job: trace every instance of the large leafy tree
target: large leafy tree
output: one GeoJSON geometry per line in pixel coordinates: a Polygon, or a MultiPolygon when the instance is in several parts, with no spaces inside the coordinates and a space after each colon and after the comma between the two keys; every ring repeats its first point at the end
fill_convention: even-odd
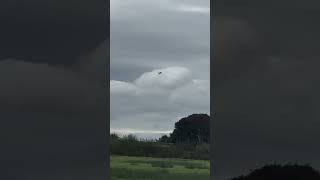
{"type": "Polygon", "coordinates": [[[176,122],[174,131],[170,134],[170,138],[166,136],[159,139],[163,142],[180,143],[189,143],[196,144],[207,143],[209,142],[210,130],[210,119],[209,115],[205,114],[193,114],[191,115],[183,118],[176,122]]]}

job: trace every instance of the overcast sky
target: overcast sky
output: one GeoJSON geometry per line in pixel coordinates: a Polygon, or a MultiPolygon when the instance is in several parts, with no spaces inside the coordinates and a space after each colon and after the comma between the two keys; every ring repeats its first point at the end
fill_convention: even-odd
{"type": "Polygon", "coordinates": [[[111,56],[110,72],[111,100],[111,131],[122,133],[137,133],[144,137],[152,137],[159,136],[159,133],[168,133],[173,129],[174,123],[181,118],[194,113],[209,113],[209,79],[210,69],[209,65],[210,49],[209,43],[210,31],[210,15],[209,0],[163,0],[159,1],[137,0],[133,1],[123,0],[111,0],[111,56]]]}

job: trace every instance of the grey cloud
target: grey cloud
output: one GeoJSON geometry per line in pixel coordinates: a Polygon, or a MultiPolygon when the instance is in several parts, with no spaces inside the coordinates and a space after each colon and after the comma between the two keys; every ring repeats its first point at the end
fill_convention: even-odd
{"type": "MultiPolygon", "coordinates": [[[[111,4],[111,8],[114,7],[111,16],[111,67],[119,68],[122,73],[123,78],[133,79],[130,76],[133,72],[127,72],[130,66],[138,70],[138,66],[143,68],[143,72],[160,67],[187,65],[191,69],[197,68],[196,72],[200,78],[209,77],[208,71],[198,70],[208,67],[209,51],[209,15],[195,15],[192,13],[178,11],[179,5],[189,4],[189,2],[183,1],[176,2],[174,1],[148,2],[141,0],[142,1],[128,2],[114,2],[114,5],[111,4]]],[[[110,75],[116,78],[113,74],[110,75]]]]}
{"type": "Polygon", "coordinates": [[[111,93],[111,128],[125,129],[158,131],[156,130],[169,131],[173,129],[174,122],[187,115],[200,112],[209,113],[209,80],[194,80],[189,70],[181,67],[169,67],[164,69],[157,69],[150,72],[147,72],[140,76],[136,81],[130,82],[110,81],[111,93]],[[167,83],[175,84],[175,87],[168,86],[167,83]],[[152,83],[152,87],[148,85],[152,83]],[[189,96],[191,98],[185,98],[189,96]],[[162,74],[157,73],[162,72],[162,74]]]}

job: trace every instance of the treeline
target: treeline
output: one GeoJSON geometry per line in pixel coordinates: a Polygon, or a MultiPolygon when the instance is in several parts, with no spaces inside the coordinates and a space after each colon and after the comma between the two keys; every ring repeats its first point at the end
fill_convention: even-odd
{"type": "Polygon", "coordinates": [[[209,160],[210,156],[209,148],[209,144],[206,143],[196,144],[178,143],[180,144],[168,143],[164,143],[157,140],[141,140],[137,139],[134,135],[129,135],[121,137],[115,134],[111,134],[110,137],[111,142],[110,151],[111,155],[134,156],[152,157],[167,158],[173,158],[192,159],[196,159],[209,160]]]}
{"type": "Polygon", "coordinates": [[[168,136],[166,135],[156,140],[146,140],[138,139],[133,135],[129,135],[121,137],[116,134],[110,134],[111,146],[110,151],[112,155],[135,156],[155,157],[168,158],[173,158],[196,159],[209,160],[210,156],[209,142],[210,132],[209,128],[210,126],[210,117],[206,114],[193,114],[189,116],[181,119],[175,123],[175,127],[172,133],[168,136]]]}

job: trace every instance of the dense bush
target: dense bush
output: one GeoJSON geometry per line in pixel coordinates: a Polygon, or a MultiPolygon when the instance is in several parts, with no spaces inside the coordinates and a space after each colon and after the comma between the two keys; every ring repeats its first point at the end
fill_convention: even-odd
{"type": "Polygon", "coordinates": [[[307,165],[289,165],[291,164],[284,165],[280,165],[274,164],[276,165],[267,165],[259,169],[257,169],[253,171],[247,175],[243,175],[232,179],[230,180],[288,180],[320,180],[320,175],[318,171],[314,170],[311,166],[307,165]]]}

